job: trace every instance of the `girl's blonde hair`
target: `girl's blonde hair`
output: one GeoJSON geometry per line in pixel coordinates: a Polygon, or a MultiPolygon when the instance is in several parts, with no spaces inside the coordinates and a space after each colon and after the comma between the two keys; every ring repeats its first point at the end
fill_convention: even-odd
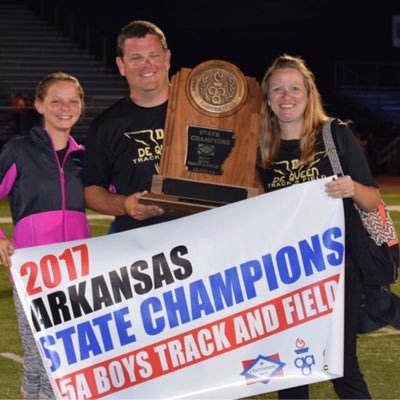
{"type": "Polygon", "coordinates": [[[65,81],[72,82],[76,85],[78,92],[79,97],[82,103],[82,109],[84,106],[84,92],[82,87],[78,79],[71,75],[63,72],[56,72],[48,75],[40,81],[36,88],[35,95],[35,99],[39,101],[43,102],[47,94],[50,87],[55,83],[59,81],[65,81]]]}

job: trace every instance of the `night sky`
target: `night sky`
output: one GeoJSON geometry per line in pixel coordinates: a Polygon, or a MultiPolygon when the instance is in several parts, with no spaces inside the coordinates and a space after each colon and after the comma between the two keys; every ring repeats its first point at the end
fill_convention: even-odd
{"type": "Polygon", "coordinates": [[[98,1],[88,0],[84,1],[70,0],[70,7],[103,33],[114,42],[120,28],[133,19],[147,19],[159,25],[166,34],[168,44],[172,52],[172,74],[183,67],[192,68],[204,61],[211,59],[222,59],[236,64],[246,75],[255,77],[260,81],[265,70],[275,57],[283,53],[300,55],[306,59],[316,76],[322,92],[332,90],[335,62],[340,60],[377,61],[399,61],[400,48],[392,48],[392,16],[400,13],[400,1],[384,0],[379,1],[333,0],[245,0],[241,1],[215,0],[186,1],[180,0],[127,1],[115,0],[102,4],[98,1]]]}

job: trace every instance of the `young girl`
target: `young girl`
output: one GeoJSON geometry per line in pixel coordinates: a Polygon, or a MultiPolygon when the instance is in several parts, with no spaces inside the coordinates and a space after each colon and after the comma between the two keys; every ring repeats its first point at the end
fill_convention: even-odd
{"type": "MultiPolygon", "coordinates": [[[[84,107],[84,93],[79,81],[73,76],[63,73],[54,73],[45,77],[38,85],[35,95],[35,108],[43,118],[43,124],[32,128],[29,135],[10,141],[4,146],[0,155],[0,198],[8,196],[14,225],[13,237],[10,241],[0,229],[0,261],[9,267],[11,263],[11,256],[15,249],[80,239],[89,237],[89,225],[85,213],[83,186],[81,176],[83,147],[77,144],[70,135],[72,127],[79,121],[84,107]]],[[[17,294],[14,287],[14,298],[20,334],[24,351],[24,368],[22,394],[25,399],[53,399],[54,395],[39,354],[34,338],[17,294]]]]}

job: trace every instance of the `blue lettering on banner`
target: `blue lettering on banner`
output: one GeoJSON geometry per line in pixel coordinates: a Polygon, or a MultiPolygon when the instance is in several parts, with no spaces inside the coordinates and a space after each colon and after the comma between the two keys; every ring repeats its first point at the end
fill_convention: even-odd
{"type": "MultiPolygon", "coordinates": [[[[341,266],[344,255],[343,233],[339,227],[332,227],[322,233],[300,241],[295,245],[285,246],[272,253],[263,254],[259,259],[251,259],[209,276],[146,298],[140,304],[140,320],[147,335],[155,336],[167,329],[173,329],[256,297],[266,292],[271,292],[283,285],[290,285],[296,282],[303,276],[307,277],[324,271],[329,267],[341,266]]],[[[70,365],[133,343],[137,340],[133,330],[132,317],[127,306],[117,310],[43,336],[39,340],[44,354],[51,364],[50,371],[55,372],[64,361],[70,365]],[[54,350],[57,345],[63,350],[54,350]]],[[[143,269],[137,268],[137,263],[131,266],[132,277],[142,283],[146,281],[149,288],[140,293],[136,290],[137,295],[150,293],[152,282],[150,275],[145,275],[143,271],[155,269],[153,291],[178,280],[188,279],[192,274],[192,262],[183,256],[190,253],[186,246],[177,246],[171,253],[171,259],[176,268],[170,271],[164,252],[153,257],[153,269],[146,264],[143,269]]],[[[73,296],[73,300],[79,298],[79,305],[85,312],[90,313],[122,301],[124,295],[127,300],[133,297],[127,268],[123,267],[120,276],[110,271],[110,282],[100,276],[90,281],[97,289],[92,291],[98,300],[93,307],[89,304],[85,291],[87,282],[80,282],[79,296],[73,296]],[[111,302],[108,298],[113,292],[115,297],[111,302]]],[[[51,323],[49,315],[60,316],[63,311],[58,305],[50,302],[52,298],[50,293],[49,298],[51,314],[47,310],[45,303],[40,297],[35,311],[40,311],[37,321],[40,329],[40,317],[46,316],[51,323]]],[[[64,300],[63,307],[67,307],[67,296],[64,300]]],[[[59,291],[57,295],[60,299],[63,292],[59,291]]],[[[71,301],[72,310],[75,304],[71,301]]]]}
{"type": "Polygon", "coordinates": [[[115,347],[112,337],[110,324],[113,320],[118,335],[119,345],[124,346],[136,341],[136,336],[128,332],[132,327],[132,322],[126,319],[129,313],[128,306],[110,313],[97,317],[90,321],[86,321],[76,325],[76,327],[69,327],[59,331],[52,335],[46,335],[39,338],[45,357],[51,362],[50,370],[54,372],[61,366],[61,356],[52,347],[56,345],[58,341],[62,342],[65,357],[68,365],[71,365],[94,356],[113,350],[115,347]]]}
{"type": "Polygon", "coordinates": [[[343,261],[344,253],[344,249],[343,244],[332,239],[341,238],[342,234],[341,230],[337,227],[335,227],[325,231],[322,236],[323,242],[325,247],[330,250],[333,250],[333,253],[331,253],[326,256],[328,263],[332,266],[340,266],[343,261]]]}
{"type": "Polygon", "coordinates": [[[287,246],[280,249],[277,253],[276,260],[282,283],[289,285],[295,282],[300,278],[301,274],[301,268],[299,260],[297,250],[293,247],[287,246]]]}
{"type": "Polygon", "coordinates": [[[344,254],[344,244],[334,239],[343,238],[342,231],[336,226],[325,231],[321,236],[315,234],[308,240],[301,240],[297,246],[284,246],[274,254],[262,255],[261,260],[249,260],[236,267],[231,267],[222,272],[210,275],[207,281],[199,280],[163,293],[162,299],[155,296],[148,298],[141,303],[140,309],[143,326],[146,333],[153,336],[162,333],[167,327],[172,329],[202,317],[233,306],[256,297],[261,292],[272,291],[278,288],[280,284],[289,285],[298,281],[302,275],[309,276],[326,270],[328,266],[341,266],[344,254]]]}

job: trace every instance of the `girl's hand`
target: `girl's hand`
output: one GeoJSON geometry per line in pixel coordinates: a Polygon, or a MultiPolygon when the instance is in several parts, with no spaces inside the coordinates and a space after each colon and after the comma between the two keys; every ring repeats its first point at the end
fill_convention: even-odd
{"type": "Polygon", "coordinates": [[[5,238],[0,238],[0,259],[1,263],[5,265],[7,267],[11,267],[11,257],[14,253],[14,247],[12,243],[9,239],[5,238]]]}

